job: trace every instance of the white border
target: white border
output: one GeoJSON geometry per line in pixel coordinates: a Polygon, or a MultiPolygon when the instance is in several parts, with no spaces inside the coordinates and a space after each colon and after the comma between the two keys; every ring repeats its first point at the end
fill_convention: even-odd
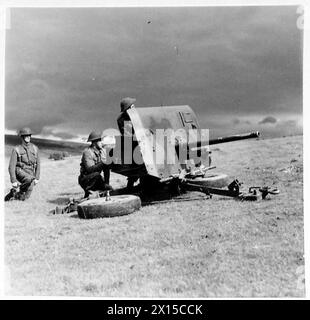
{"type": "Polygon", "coordinates": [[[306,294],[306,298],[309,299],[310,297],[310,229],[309,204],[309,199],[307,195],[309,196],[310,192],[309,187],[309,165],[310,161],[309,152],[309,145],[307,142],[310,136],[310,132],[309,121],[310,117],[309,110],[309,105],[310,99],[309,95],[310,81],[310,63],[309,65],[310,51],[310,5],[305,3],[304,4],[304,41],[303,64],[303,149],[304,155],[303,160],[304,166],[304,198],[304,241],[305,263],[305,274],[306,294]]]}
{"type": "Polygon", "coordinates": [[[306,1],[302,0],[298,1],[286,0],[279,1],[279,0],[256,1],[220,0],[219,1],[213,0],[141,0],[91,0],[88,1],[84,0],[51,0],[42,1],[29,0],[31,1],[23,0],[3,0],[1,6],[4,7],[67,7],[177,7],[186,6],[190,7],[199,6],[216,6],[214,7],[223,6],[279,6],[292,5],[296,6],[301,5],[306,6],[306,1]]]}
{"type": "MultiPolygon", "coordinates": [[[[4,177],[4,133],[4,91],[5,75],[4,71],[5,57],[4,51],[5,47],[5,33],[6,19],[5,8],[0,7],[0,94],[0,111],[1,109],[0,118],[0,131],[1,135],[0,150],[0,160],[1,176],[4,177]]],[[[4,202],[0,200],[0,228],[1,232],[0,241],[0,281],[3,285],[5,279],[4,278],[4,202]]],[[[0,194],[1,200],[4,199],[4,179],[2,178],[0,182],[0,194]]],[[[4,293],[4,286],[0,285],[0,295],[2,296],[4,293]]]]}

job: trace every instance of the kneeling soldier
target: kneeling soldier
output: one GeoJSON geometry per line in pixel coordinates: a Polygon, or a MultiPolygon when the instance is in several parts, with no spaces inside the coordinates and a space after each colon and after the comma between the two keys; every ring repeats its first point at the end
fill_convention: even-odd
{"type": "Polygon", "coordinates": [[[9,194],[5,196],[5,201],[8,201],[12,199],[25,200],[29,198],[33,189],[33,186],[37,184],[39,180],[40,176],[40,160],[37,146],[36,146],[30,142],[32,133],[29,128],[24,128],[19,131],[19,135],[22,143],[14,148],[12,152],[9,165],[9,169],[10,179],[12,184],[12,188],[9,194]],[[19,193],[17,191],[19,185],[19,193]]]}
{"type": "Polygon", "coordinates": [[[105,163],[106,157],[105,149],[103,148],[102,137],[101,133],[92,131],[89,136],[87,142],[91,142],[91,146],[84,150],[81,161],[80,168],[80,175],[78,179],[78,182],[85,192],[84,198],[89,197],[90,191],[103,190],[112,190],[112,188],[109,184],[110,174],[110,167],[105,163]],[[101,173],[104,173],[104,179],[101,173]]]}

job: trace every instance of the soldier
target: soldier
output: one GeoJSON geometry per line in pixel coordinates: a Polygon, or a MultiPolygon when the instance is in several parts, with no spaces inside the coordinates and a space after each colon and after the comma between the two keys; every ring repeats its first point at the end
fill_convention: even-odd
{"type": "Polygon", "coordinates": [[[105,163],[106,159],[106,151],[103,147],[102,138],[102,134],[98,132],[92,131],[89,136],[87,142],[91,142],[91,146],[84,150],[81,161],[80,168],[80,175],[78,179],[78,182],[83,189],[85,193],[84,197],[86,198],[90,195],[90,191],[103,190],[112,190],[112,188],[109,184],[110,174],[110,167],[105,163]],[[102,176],[102,171],[104,175],[104,179],[102,176]]]}
{"type": "MultiPolygon", "coordinates": [[[[117,119],[118,126],[120,131],[123,136],[132,137],[133,137],[134,133],[134,130],[132,125],[131,120],[127,112],[127,110],[132,109],[130,108],[135,108],[134,101],[135,103],[136,99],[128,97],[127,98],[123,98],[120,103],[121,113],[117,119]]],[[[130,192],[131,191],[134,185],[134,184],[138,179],[134,177],[128,177],[127,182],[127,188],[130,192]]],[[[137,145],[137,144],[136,140],[132,141],[132,146],[133,150],[137,145]]]]}
{"type": "Polygon", "coordinates": [[[127,112],[128,109],[133,108],[135,107],[134,103],[136,100],[136,99],[128,97],[127,98],[123,98],[120,103],[121,113],[117,119],[117,124],[118,122],[119,129],[122,135],[133,135],[133,129],[132,127],[130,118],[127,112]]]}
{"type": "Polygon", "coordinates": [[[24,128],[20,130],[18,135],[21,137],[21,144],[15,147],[12,152],[9,165],[9,169],[10,179],[12,184],[12,188],[9,194],[5,196],[5,201],[8,201],[12,199],[21,200],[25,200],[29,198],[33,189],[34,185],[38,183],[40,176],[40,160],[38,152],[38,147],[30,142],[32,133],[30,128],[24,128]],[[17,190],[19,185],[19,193],[17,190]]]}

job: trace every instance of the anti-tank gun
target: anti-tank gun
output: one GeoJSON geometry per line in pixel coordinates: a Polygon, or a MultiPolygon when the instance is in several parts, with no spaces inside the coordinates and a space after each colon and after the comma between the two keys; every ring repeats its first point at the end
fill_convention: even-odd
{"type": "Polygon", "coordinates": [[[111,171],[128,177],[128,183],[126,188],[117,189],[110,193],[111,197],[106,197],[104,202],[95,210],[93,204],[90,206],[86,203],[78,214],[82,218],[123,214],[128,211],[123,203],[117,212],[117,201],[124,201],[123,195],[136,195],[144,205],[170,201],[188,201],[208,199],[215,195],[231,197],[242,200],[258,200],[260,196],[263,200],[270,194],[276,194],[280,192],[276,189],[265,186],[249,188],[246,192],[241,191],[241,183],[236,179],[231,181],[226,174],[214,172],[215,166],[211,165],[210,146],[223,143],[247,139],[259,138],[259,132],[233,135],[209,140],[208,132],[200,128],[196,115],[189,106],[162,106],[158,107],[138,108],[127,109],[127,113],[132,131],[132,136],[121,135],[117,136],[113,153],[118,154],[121,149],[120,156],[112,161],[111,171]],[[107,214],[103,208],[109,205],[114,208],[113,214],[107,214]],[[172,136],[164,136],[164,140],[158,137],[167,132],[172,132],[172,136]],[[128,151],[132,162],[125,161],[128,156],[128,151]],[[137,162],[134,155],[139,155],[137,162]],[[129,149],[126,141],[130,142],[129,149]],[[192,191],[196,191],[194,197],[192,191]]]}
{"type": "Polygon", "coordinates": [[[235,141],[249,139],[255,138],[259,138],[260,137],[260,133],[257,131],[255,132],[243,134],[239,134],[223,137],[212,139],[209,140],[209,145],[213,145],[218,144],[235,141]]]}
{"type": "MultiPolygon", "coordinates": [[[[133,133],[134,139],[141,155],[142,163],[138,164],[134,163],[127,165],[122,164],[111,166],[114,172],[122,174],[135,181],[140,181],[136,188],[131,188],[133,192],[139,190],[142,200],[149,198],[157,198],[160,191],[165,190],[165,195],[179,195],[186,191],[200,191],[209,196],[215,194],[238,198],[256,200],[259,189],[251,190],[249,198],[245,197],[245,193],[240,192],[241,183],[236,180],[230,182],[227,174],[211,173],[215,166],[211,166],[210,145],[218,144],[247,139],[259,138],[259,132],[232,135],[209,140],[208,130],[206,135],[200,127],[196,115],[189,106],[176,106],[166,107],[133,108],[127,111],[134,131],[133,133]],[[173,136],[164,140],[158,139],[158,133],[163,130],[172,132],[173,136]],[[166,187],[170,187],[172,192],[166,192],[166,187]],[[186,151],[181,158],[181,150],[186,151]],[[170,151],[170,158],[175,161],[168,162],[170,151]],[[166,147],[172,144],[172,150],[166,147]]],[[[275,194],[277,190],[264,188],[264,198],[266,198],[266,192],[275,194]]]]}
{"type": "Polygon", "coordinates": [[[209,143],[201,146],[191,147],[191,150],[198,152],[204,150],[209,153],[209,166],[204,166],[196,168],[193,170],[186,170],[167,179],[161,182],[166,182],[173,179],[177,179],[181,180],[181,185],[184,189],[192,191],[201,191],[210,197],[214,194],[236,198],[243,200],[254,201],[258,199],[260,193],[263,200],[264,198],[265,200],[268,194],[276,195],[280,192],[277,188],[265,186],[261,187],[250,187],[247,192],[243,192],[239,189],[243,183],[236,179],[229,183],[228,176],[223,174],[208,174],[208,171],[216,168],[216,166],[211,166],[211,152],[209,146],[230,142],[256,138],[257,140],[261,134],[257,131],[243,134],[237,134],[213,139],[209,139],[209,143]]]}

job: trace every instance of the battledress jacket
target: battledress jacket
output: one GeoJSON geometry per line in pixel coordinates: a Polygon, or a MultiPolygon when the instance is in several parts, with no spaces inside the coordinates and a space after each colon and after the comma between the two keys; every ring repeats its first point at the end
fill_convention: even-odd
{"type": "Polygon", "coordinates": [[[129,135],[129,136],[133,135],[134,130],[132,124],[131,120],[127,112],[127,110],[125,110],[118,116],[117,121],[119,129],[122,135],[129,135]]]}
{"type": "Polygon", "coordinates": [[[31,143],[27,144],[22,144],[15,147],[12,151],[9,166],[9,171],[11,183],[14,183],[18,181],[16,177],[16,171],[18,167],[25,171],[29,174],[33,174],[33,175],[38,181],[40,177],[40,159],[37,146],[31,143]]]}
{"type": "Polygon", "coordinates": [[[98,150],[97,148],[91,146],[84,150],[82,157],[80,167],[81,165],[80,172],[81,176],[82,176],[96,172],[100,172],[99,173],[107,167],[103,162],[104,162],[106,158],[106,154],[105,149],[98,150]]]}

